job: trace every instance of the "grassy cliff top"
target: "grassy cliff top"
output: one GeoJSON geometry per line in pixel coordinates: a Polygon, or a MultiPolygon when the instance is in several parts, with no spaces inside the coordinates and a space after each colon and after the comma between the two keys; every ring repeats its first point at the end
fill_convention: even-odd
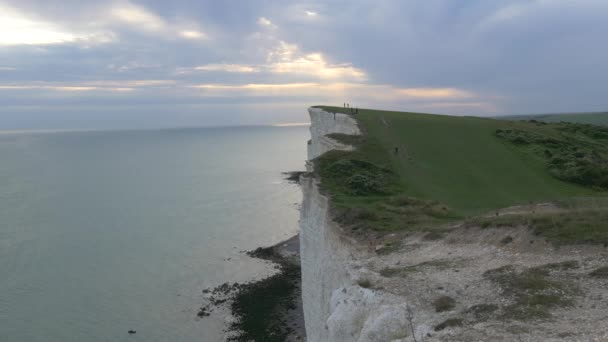
{"type": "MultiPolygon", "coordinates": [[[[595,126],[571,124],[550,124],[534,121],[511,121],[472,117],[465,117],[360,109],[355,117],[364,134],[360,137],[333,135],[335,139],[351,143],[358,147],[354,152],[333,151],[317,159],[317,172],[321,173],[322,184],[331,194],[336,207],[344,209],[339,219],[351,221],[367,216],[368,225],[375,229],[384,230],[402,229],[404,225],[421,226],[467,216],[478,215],[500,208],[533,202],[561,200],[578,197],[604,197],[608,184],[608,129],[595,126]]],[[[325,111],[350,113],[349,108],[321,106],[325,111]]]]}

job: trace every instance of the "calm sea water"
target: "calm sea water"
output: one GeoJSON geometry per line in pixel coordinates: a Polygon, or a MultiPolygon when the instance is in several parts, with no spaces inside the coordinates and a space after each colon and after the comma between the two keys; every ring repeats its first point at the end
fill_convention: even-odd
{"type": "Polygon", "coordinates": [[[145,131],[0,134],[0,341],[218,341],[223,324],[221,315],[201,320],[195,316],[204,299],[200,290],[229,281],[243,281],[270,271],[270,266],[244,256],[240,251],[278,242],[297,233],[299,189],[283,180],[281,171],[302,170],[308,133],[307,127],[247,127],[145,131]],[[131,329],[138,331],[134,336],[126,333],[131,329]]]}

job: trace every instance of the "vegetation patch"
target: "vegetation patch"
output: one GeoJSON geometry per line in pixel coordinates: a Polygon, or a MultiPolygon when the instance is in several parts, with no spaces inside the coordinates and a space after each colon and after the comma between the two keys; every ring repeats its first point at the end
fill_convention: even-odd
{"type": "Polygon", "coordinates": [[[442,296],[434,300],[433,305],[434,307],[436,312],[441,312],[448,311],[452,310],[455,306],[456,305],[456,301],[451,297],[447,296],[442,296]]]}
{"type": "Polygon", "coordinates": [[[513,214],[514,215],[488,216],[470,218],[466,220],[465,225],[469,227],[494,228],[511,227],[515,227],[529,224],[530,215],[521,215],[513,214]]]}
{"type": "Polygon", "coordinates": [[[436,331],[440,331],[446,329],[446,328],[459,327],[463,325],[463,320],[458,318],[450,318],[452,319],[448,319],[441,323],[436,326],[435,326],[434,330],[436,331]]]}
{"type": "Polygon", "coordinates": [[[513,302],[504,308],[503,316],[508,319],[522,320],[533,319],[551,318],[550,309],[556,307],[572,305],[571,297],[576,291],[565,284],[549,278],[547,270],[542,268],[528,268],[519,272],[512,264],[484,272],[484,277],[498,284],[501,288],[503,296],[510,298],[513,302]]]}
{"type": "Polygon", "coordinates": [[[561,271],[565,271],[577,269],[580,267],[578,261],[574,260],[569,260],[561,262],[554,263],[550,263],[532,268],[534,271],[543,273],[547,274],[551,272],[561,271]]]}
{"type": "Polygon", "coordinates": [[[399,276],[404,277],[408,274],[421,271],[427,268],[434,268],[438,270],[448,269],[457,265],[461,262],[458,261],[450,260],[433,260],[427,261],[414,265],[401,267],[387,267],[383,269],[379,272],[381,276],[388,277],[392,277],[399,276]]]}
{"type": "Polygon", "coordinates": [[[528,129],[496,129],[495,135],[516,145],[524,147],[529,151],[542,158],[551,175],[561,180],[599,189],[608,189],[608,127],[562,122],[551,124],[545,124],[544,129],[533,129],[526,127],[528,129]]]}
{"type": "Polygon", "coordinates": [[[357,281],[357,283],[360,287],[369,289],[372,288],[372,284],[370,280],[366,278],[365,278],[357,281]]]}
{"type": "Polygon", "coordinates": [[[495,304],[478,304],[470,307],[465,311],[466,314],[470,314],[473,317],[474,321],[480,322],[489,319],[499,308],[499,306],[495,304]]]}
{"type": "Polygon", "coordinates": [[[307,173],[308,172],[302,171],[290,171],[288,172],[283,172],[284,178],[286,180],[292,183],[298,184],[300,179],[300,176],[307,173]]]}
{"type": "MultiPolygon", "coordinates": [[[[401,194],[402,186],[396,174],[389,168],[368,160],[363,152],[357,152],[331,151],[315,159],[315,171],[320,176],[322,189],[331,193],[334,215],[334,219],[344,227],[348,227],[354,230],[368,230],[389,231],[409,229],[424,229],[437,223],[446,221],[454,216],[448,207],[436,201],[419,199],[401,194]]],[[[363,146],[359,146],[364,152],[363,146]]]]}
{"type": "Polygon", "coordinates": [[[376,253],[380,255],[387,255],[397,251],[401,248],[401,243],[399,242],[389,242],[391,243],[387,243],[376,250],[376,253]]]}
{"type": "Polygon", "coordinates": [[[423,238],[424,240],[433,241],[439,240],[443,238],[444,234],[443,233],[439,231],[434,230],[425,234],[423,238]]]}
{"type": "Polygon", "coordinates": [[[608,243],[608,211],[603,210],[585,209],[571,211],[549,215],[539,215],[532,218],[531,225],[537,234],[542,235],[557,244],[588,243],[601,244],[608,243]]]}
{"type": "Polygon", "coordinates": [[[509,234],[509,236],[507,236],[500,240],[501,244],[505,245],[511,243],[513,240],[513,236],[512,238],[509,234]]]}
{"type": "Polygon", "coordinates": [[[241,284],[236,283],[232,284],[226,283],[212,289],[206,289],[202,292],[210,295],[210,302],[199,310],[198,317],[203,318],[209,316],[217,306],[228,304],[235,319],[226,330],[230,333],[226,341],[239,342],[262,341],[274,342],[283,342],[292,334],[293,330],[288,324],[286,313],[296,308],[295,304],[299,291],[301,272],[298,264],[286,259],[277,252],[276,247],[267,247],[248,252],[249,256],[275,262],[279,268],[279,272],[265,279],[241,284]]]}
{"type": "Polygon", "coordinates": [[[604,266],[596,269],[590,273],[590,276],[598,278],[608,278],[608,266],[604,266]]]}
{"type": "Polygon", "coordinates": [[[365,143],[366,139],[365,135],[353,135],[338,133],[331,133],[326,136],[330,138],[346,145],[359,146],[364,143],[365,143]]]}
{"type": "Polygon", "coordinates": [[[523,226],[530,227],[536,235],[542,236],[554,243],[558,245],[573,244],[604,244],[608,243],[608,211],[604,208],[581,208],[582,204],[575,208],[569,209],[565,208],[564,211],[555,213],[519,214],[506,215],[494,217],[479,217],[471,218],[465,221],[465,226],[470,227],[492,228],[513,227],[523,226]]]}
{"type": "Polygon", "coordinates": [[[391,171],[362,159],[352,158],[344,155],[348,153],[337,151],[331,151],[316,160],[317,171],[321,176],[323,186],[352,196],[360,196],[386,194],[390,193],[390,186],[393,181],[391,171]]]}

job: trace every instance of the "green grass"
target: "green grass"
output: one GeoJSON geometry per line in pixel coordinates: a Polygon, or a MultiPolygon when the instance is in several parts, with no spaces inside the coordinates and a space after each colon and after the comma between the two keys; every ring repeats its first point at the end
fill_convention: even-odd
{"type": "MultiPolygon", "coordinates": [[[[356,118],[366,135],[357,156],[388,169],[395,173],[400,182],[393,182],[390,190],[418,198],[437,201],[448,206],[458,215],[476,215],[498,208],[529,202],[564,198],[574,196],[587,196],[595,194],[592,190],[556,179],[548,173],[542,160],[529,153],[523,153],[510,143],[497,138],[494,134],[497,129],[510,129],[523,128],[551,132],[550,128],[523,122],[516,122],[470,117],[460,117],[413,113],[395,112],[360,109],[356,118]],[[394,147],[399,147],[399,154],[394,154],[394,147]]],[[[338,107],[323,107],[328,110],[344,110],[338,107]]]]}
{"type": "Polygon", "coordinates": [[[472,217],[464,221],[466,227],[497,228],[525,226],[531,227],[536,235],[541,235],[556,245],[575,244],[608,244],[608,198],[604,197],[591,198],[573,198],[556,201],[557,206],[563,211],[553,212],[542,212],[504,215],[496,217],[492,216],[472,217]]]}
{"type": "Polygon", "coordinates": [[[589,187],[601,189],[608,189],[608,128],[594,125],[566,123],[550,124],[534,122],[524,129],[497,129],[494,134],[499,138],[509,142],[514,145],[521,151],[532,155],[544,161],[545,166],[555,178],[589,187]]]}
{"type": "MultiPolygon", "coordinates": [[[[503,308],[503,317],[507,319],[521,320],[538,319],[544,319],[552,317],[550,311],[552,308],[570,306],[573,302],[571,298],[578,291],[564,283],[550,278],[549,274],[551,270],[558,270],[565,265],[549,264],[544,266],[526,269],[519,271],[514,267],[510,265],[487,271],[484,273],[484,277],[496,283],[501,287],[502,295],[510,299],[513,302],[503,308]]],[[[569,264],[565,266],[568,270],[572,265],[569,264]]]]}

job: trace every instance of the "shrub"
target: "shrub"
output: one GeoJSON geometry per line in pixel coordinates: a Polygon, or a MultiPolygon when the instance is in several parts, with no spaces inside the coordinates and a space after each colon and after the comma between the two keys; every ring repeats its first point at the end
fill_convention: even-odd
{"type": "Polygon", "coordinates": [[[368,288],[368,289],[372,287],[371,281],[368,279],[361,279],[357,281],[357,283],[360,287],[364,288],[368,288]]]}
{"type": "Polygon", "coordinates": [[[333,175],[338,176],[347,176],[352,175],[355,171],[355,167],[351,161],[349,160],[341,159],[336,161],[329,165],[327,169],[327,171],[333,175]]]}
{"type": "Polygon", "coordinates": [[[436,312],[441,312],[448,311],[454,308],[456,303],[456,301],[452,298],[448,296],[442,296],[438,298],[433,302],[433,304],[436,312]]]}
{"type": "Polygon", "coordinates": [[[534,132],[527,130],[496,130],[494,135],[524,148],[530,149],[545,161],[550,173],[555,177],[561,180],[578,184],[592,188],[603,189],[608,189],[608,147],[605,142],[608,137],[608,128],[598,126],[565,123],[553,124],[555,134],[549,134],[545,131],[534,132]],[[533,148],[522,146],[530,144],[533,148]]]}
{"type": "Polygon", "coordinates": [[[360,174],[355,174],[347,178],[346,183],[348,187],[351,194],[356,195],[364,195],[382,192],[382,186],[380,181],[376,178],[369,175],[358,173],[360,174]]]}

